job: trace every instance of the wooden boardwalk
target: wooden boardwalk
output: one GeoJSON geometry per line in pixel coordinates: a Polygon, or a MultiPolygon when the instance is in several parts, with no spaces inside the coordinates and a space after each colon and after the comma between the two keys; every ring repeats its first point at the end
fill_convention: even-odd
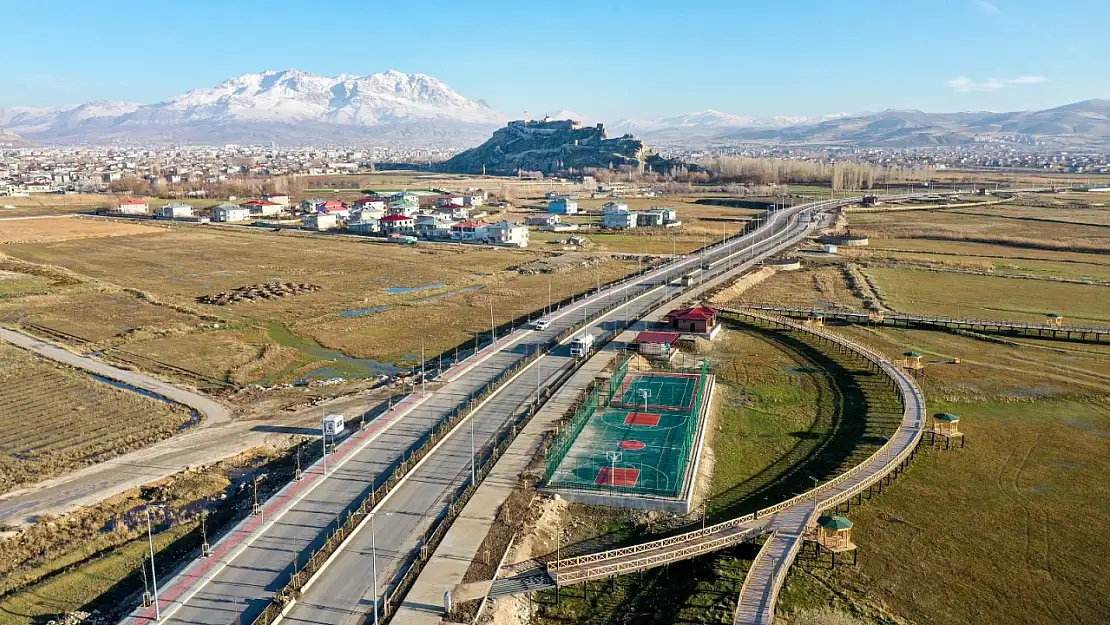
{"type": "Polygon", "coordinates": [[[807,318],[817,314],[826,319],[852,323],[946,330],[957,329],[985,333],[1101,343],[1110,341],[1110,328],[1087,327],[1041,324],[1002,320],[989,320],[889,313],[878,314],[850,312],[815,308],[799,308],[762,305],[747,305],[740,308],[744,310],[763,311],[798,318],[807,318]]]}
{"type": "Polygon", "coordinates": [[[880,488],[907,465],[921,439],[926,423],[924,396],[913,379],[883,355],[826,329],[806,326],[785,318],[754,310],[724,308],[722,315],[756,321],[811,334],[862,356],[889,378],[903,405],[903,417],[898,431],[874,454],[843,474],[803,494],[748,515],[682,534],[626,547],[547,562],[544,568],[528,571],[495,583],[491,596],[505,595],[611,577],[695,557],[741,543],[771,532],[745,579],[737,605],[734,622],[738,624],[768,624],[772,623],[778,594],[789,568],[802,544],[805,530],[820,512],[845,502],[876,486],[880,488]]]}

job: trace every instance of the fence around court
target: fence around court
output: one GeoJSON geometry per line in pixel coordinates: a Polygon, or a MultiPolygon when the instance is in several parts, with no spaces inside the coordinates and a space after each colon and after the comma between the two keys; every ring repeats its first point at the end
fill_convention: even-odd
{"type": "MultiPolygon", "coordinates": [[[[664,415],[677,415],[685,417],[679,438],[671,447],[678,449],[676,459],[666,462],[675,469],[675,475],[668,476],[667,487],[653,486],[639,483],[622,491],[623,494],[638,496],[675,497],[683,490],[688,460],[695,447],[710,369],[707,359],[703,359],[690,408],[663,410],[664,415]]],[[[554,444],[549,449],[546,459],[546,483],[550,487],[576,491],[609,493],[613,491],[612,485],[598,484],[580,480],[560,481],[554,479],[557,471],[593,417],[603,406],[598,405],[597,388],[594,388],[585,398],[565,428],[561,430],[554,444]]],[[[610,404],[628,373],[629,357],[619,365],[611,378],[607,394],[610,404]]],[[[650,372],[638,372],[630,375],[651,376],[650,372]]],[[[632,410],[630,406],[624,406],[619,410],[632,410]]],[[[647,429],[639,434],[647,434],[651,429],[647,429]]]]}

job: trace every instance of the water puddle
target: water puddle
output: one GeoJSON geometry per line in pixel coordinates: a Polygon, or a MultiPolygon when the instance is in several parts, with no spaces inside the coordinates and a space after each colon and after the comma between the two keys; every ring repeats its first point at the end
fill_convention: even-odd
{"type": "Polygon", "coordinates": [[[452,290],[444,293],[423,297],[411,301],[414,303],[425,303],[435,301],[459,294],[473,292],[481,290],[483,287],[479,285],[452,290]]]}
{"type": "Polygon", "coordinates": [[[350,309],[340,312],[340,316],[344,318],[354,318],[373,315],[390,309],[390,307],[382,305],[368,308],[350,309]]]}
{"type": "Polygon", "coordinates": [[[404,294],[440,288],[447,286],[445,283],[431,283],[426,285],[411,287],[390,287],[384,290],[388,294],[404,294]]]}
{"type": "Polygon", "coordinates": [[[278,344],[295,349],[315,360],[325,361],[329,363],[295,380],[293,384],[304,384],[312,380],[322,380],[336,378],[355,379],[376,377],[384,374],[395,375],[402,370],[390,364],[370,359],[363,359],[351,357],[340,351],[327,348],[310,339],[293,334],[288,328],[279,324],[272,324],[267,327],[268,336],[278,344]]]}

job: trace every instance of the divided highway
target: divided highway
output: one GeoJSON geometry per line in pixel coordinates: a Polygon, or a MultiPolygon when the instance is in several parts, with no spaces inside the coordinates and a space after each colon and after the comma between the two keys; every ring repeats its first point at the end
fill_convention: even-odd
{"type": "MultiPolygon", "coordinates": [[[[302,563],[332,528],[396,465],[402,452],[427,437],[432,427],[473,393],[572,326],[587,319],[594,334],[605,332],[682,294],[686,289],[675,278],[700,268],[703,281],[726,272],[743,260],[769,255],[797,243],[816,226],[815,214],[848,202],[841,200],[799,206],[769,214],[758,229],[615,285],[548,316],[551,326],[543,331],[520,330],[500,340],[497,346],[445,373],[446,383],[422,396],[417,393],[340,444],[335,454],[328,457],[328,473],[293,485],[267,502],[265,515],[248,518],[217,543],[212,556],[185,569],[164,587],[159,605],[161,620],[184,624],[225,625],[238,621],[249,624],[287,582],[297,560],[302,563]],[[599,315],[618,298],[628,302],[605,316],[599,315]]],[[[287,610],[283,619],[306,623],[359,623],[421,545],[424,531],[470,476],[471,447],[482,448],[517,410],[531,402],[537,386],[550,382],[573,360],[563,344],[527,366],[489,398],[416,466],[374,509],[374,522],[365,522],[287,610]]],[[[154,608],[137,609],[128,620],[146,621],[156,617],[154,608]]],[[[315,465],[307,471],[318,475],[322,467],[315,465]]]]}

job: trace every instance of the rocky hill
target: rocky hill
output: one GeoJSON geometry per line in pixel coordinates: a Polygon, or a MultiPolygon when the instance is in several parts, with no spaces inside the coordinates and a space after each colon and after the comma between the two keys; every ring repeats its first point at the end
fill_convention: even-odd
{"type": "Polygon", "coordinates": [[[573,169],[618,167],[624,165],[638,167],[648,154],[643,141],[628,135],[612,139],[607,137],[603,125],[587,126],[573,120],[543,121],[510,121],[507,126],[495,131],[491,138],[480,146],[462,152],[440,165],[441,170],[453,173],[512,175],[519,170],[550,172],[573,169]]]}

